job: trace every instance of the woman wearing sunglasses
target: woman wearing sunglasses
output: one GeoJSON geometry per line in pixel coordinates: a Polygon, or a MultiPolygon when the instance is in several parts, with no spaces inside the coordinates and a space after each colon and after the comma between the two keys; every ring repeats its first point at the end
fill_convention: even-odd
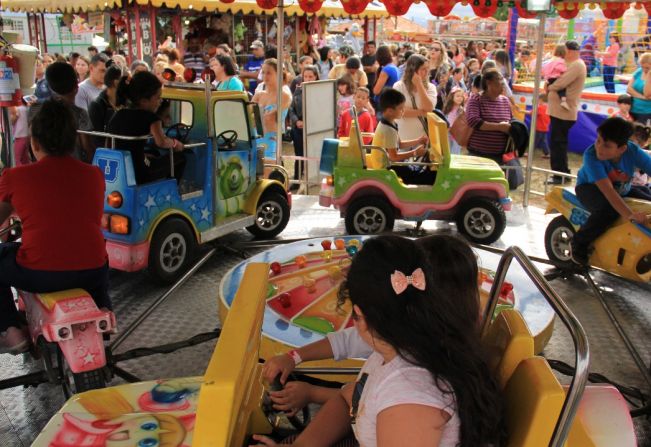
{"type": "Polygon", "coordinates": [[[429,78],[430,82],[436,82],[438,71],[442,70],[450,72],[453,68],[448,56],[446,47],[444,43],[438,40],[435,40],[432,45],[429,55],[429,65],[430,71],[429,78]]]}
{"type": "MultiPolygon", "coordinates": [[[[497,386],[489,371],[480,345],[477,321],[478,305],[477,288],[471,289],[474,296],[459,297],[459,276],[454,272],[468,262],[476,264],[474,257],[435,265],[429,261],[422,247],[410,240],[396,236],[380,236],[367,241],[353,260],[346,280],[339,291],[339,304],[351,301],[354,323],[359,335],[373,350],[354,384],[344,387],[340,393],[328,400],[307,428],[294,442],[295,446],[332,446],[353,433],[359,445],[364,447],[404,445],[408,446],[477,447],[500,444],[502,433],[501,405],[497,386]],[[475,303],[470,313],[468,307],[458,305],[459,301],[475,303]]],[[[264,436],[254,436],[261,446],[275,446],[275,442],[264,436]]]]}

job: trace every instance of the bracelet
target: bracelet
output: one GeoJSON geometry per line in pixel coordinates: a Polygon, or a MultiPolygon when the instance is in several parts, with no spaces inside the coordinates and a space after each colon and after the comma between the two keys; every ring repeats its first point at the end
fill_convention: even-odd
{"type": "Polygon", "coordinates": [[[286,353],[294,362],[295,366],[297,366],[302,363],[303,360],[297,350],[292,350],[286,353]]]}

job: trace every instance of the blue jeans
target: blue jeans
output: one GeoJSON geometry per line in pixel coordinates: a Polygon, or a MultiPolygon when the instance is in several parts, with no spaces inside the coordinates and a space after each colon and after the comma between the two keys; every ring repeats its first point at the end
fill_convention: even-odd
{"type": "Polygon", "coordinates": [[[543,150],[544,155],[549,155],[548,132],[535,131],[535,141],[534,148],[538,148],[543,150]]]}
{"type": "Polygon", "coordinates": [[[615,93],[615,87],[614,78],[616,67],[612,66],[604,65],[603,68],[603,74],[604,86],[607,93],[615,93]]]}
{"type": "Polygon", "coordinates": [[[11,326],[19,326],[21,320],[13,299],[11,287],[34,293],[43,293],[61,291],[76,288],[81,288],[85,290],[92,296],[98,307],[111,309],[112,305],[108,293],[108,264],[96,269],[76,271],[45,271],[28,269],[21,266],[16,262],[16,255],[21,244],[16,242],[0,244],[0,332],[4,331],[11,326]]]}

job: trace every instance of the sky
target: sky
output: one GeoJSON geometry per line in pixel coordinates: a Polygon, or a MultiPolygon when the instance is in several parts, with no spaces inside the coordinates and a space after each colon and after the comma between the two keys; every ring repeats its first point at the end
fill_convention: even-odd
{"type": "MultiPolygon", "coordinates": [[[[420,25],[427,27],[428,20],[435,18],[429,11],[426,5],[422,2],[416,4],[415,2],[410,8],[405,17],[412,21],[417,23],[420,25]]],[[[457,3],[452,10],[451,14],[462,17],[467,16],[473,17],[474,15],[473,11],[470,5],[463,6],[461,3],[457,3]]]]}

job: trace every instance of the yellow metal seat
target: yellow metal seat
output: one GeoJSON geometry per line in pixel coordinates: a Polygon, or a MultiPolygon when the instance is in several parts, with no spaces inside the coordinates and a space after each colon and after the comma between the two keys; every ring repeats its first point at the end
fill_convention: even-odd
{"type": "Polygon", "coordinates": [[[506,411],[506,420],[508,435],[507,447],[533,447],[548,446],[565,399],[565,393],[543,357],[531,357],[520,362],[506,385],[504,392],[506,411]]]}
{"type": "Polygon", "coordinates": [[[269,433],[272,428],[263,413],[260,404],[264,390],[261,377],[262,373],[262,366],[259,362],[262,324],[268,283],[269,266],[265,263],[249,263],[247,267],[223,327],[221,335],[206,371],[199,395],[196,424],[194,434],[194,445],[222,447],[243,445],[247,433],[269,433]]]}
{"type": "Polygon", "coordinates": [[[501,389],[505,387],[511,376],[521,361],[534,356],[534,340],[520,312],[514,309],[505,309],[499,313],[489,327],[487,332],[482,341],[489,354],[489,366],[495,374],[501,389]]]}

